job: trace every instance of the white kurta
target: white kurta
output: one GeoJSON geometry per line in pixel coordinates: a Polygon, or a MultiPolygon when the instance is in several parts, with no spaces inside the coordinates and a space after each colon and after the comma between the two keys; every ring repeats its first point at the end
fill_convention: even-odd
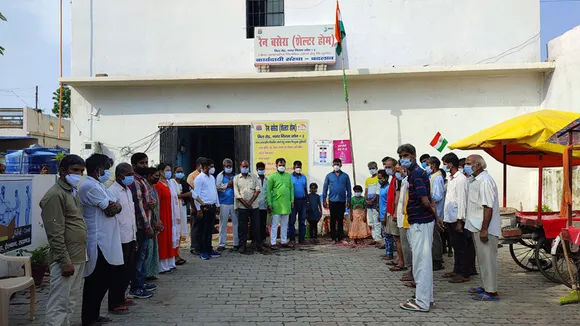
{"type": "Polygon", "coordinates": [[[167,181],[169,186],[171,196],[172,218],[172,240],[173,248],[177,248],[179,246],[179,242],[181,234],[181,220],[182,208],[181,202],[177,196],[181,193],[180,189],[180,185],[173,178],[167,181]]]}

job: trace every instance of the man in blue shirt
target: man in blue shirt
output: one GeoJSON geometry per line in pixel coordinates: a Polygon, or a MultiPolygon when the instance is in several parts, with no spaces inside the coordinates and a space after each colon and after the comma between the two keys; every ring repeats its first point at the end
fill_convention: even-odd
{"type": "Polygon", "coordinates": [[[436,215],[436,209],[430,194],[430,185],[429,178],[426,172],[417,164],[415,147],[410,144],[403,144],[397,149],[400,159],[400,165],[408,171],[408,200],[406,208],[408,217],[411,247],[413,258],[413,275],[416,286],[416,292],[415,297],[400,305],[401,309],[412,311],[428,312],[432,303],[434,302],[433,289],[433,274],[432,249],[433,237],[436,215]]]}
{"type": "Polygon", "coordinates": [[[295,228],[297,214],[298,215],[299,231],[299,243],[305,243],[306,226],[305,222],[306,220],[307,200],[308,196],[307,185],[307,178],[301,173],[302,169],[302,161],[295,161],[293,165],[295,171],[291,174],[291,178],[294,188],[294,206],[290,215],[288,231],[288,238],[291,242],[295,242],[296,234],[296,226],[295,228]]]}
{"type": "Polygon", "coordinates": [[[228,158],[223,160],[224,170],[218,174],[216,181],[216,185],[219,197],[220,206],[219,229],[219,242],[217,250],[222,252],[226,246],[228,220],[231,218],[232,222],[233,234],[234,250],[239,250],[238,225],[238,219],[237,214],[234,208],[234,194],[233,181],[235,176],[233,172],[233,161],[228,158]]]}
{"type": "Polygon", "coordinates": [[[330,210],[330,231],[332,239],[335,243],[340,242],[344,238],[343,221],[346,207],[350,207],[351,193],[351,184],[349,176],[345,172],[341,171],[342,163],[341,159],[337,158],[333,160],[333,171],[327,175],[324,182],[322,198],[324,205],[324,207],[330,210]]]}

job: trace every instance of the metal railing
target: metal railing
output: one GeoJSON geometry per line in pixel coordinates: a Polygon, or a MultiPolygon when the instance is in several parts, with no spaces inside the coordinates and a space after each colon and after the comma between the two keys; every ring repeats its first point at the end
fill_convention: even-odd
{"type": "Polygon", "coordinates": [[[24,108],[0,108],[0,129],[24,129],[24,108]]]}

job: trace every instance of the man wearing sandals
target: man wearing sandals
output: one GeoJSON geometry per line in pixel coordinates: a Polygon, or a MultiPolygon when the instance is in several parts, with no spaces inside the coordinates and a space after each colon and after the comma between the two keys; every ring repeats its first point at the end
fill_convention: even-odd
{"type": "Polygon", "coordinates": [[[411,246],[413,261],[413,274],[416,285],[415,299],[408,300],[408,301],[399,305],[402,309],[410,311],[428,312],[434,301],[433,288],[433,273],[432,248],[434,228],[437,215],[436,210],[430,195],[430,184],[428,174],[416,163],[416,150],[414,146],[410,144],[403,144],[397,149],[400,159],[400,163],[402,167],[408,170],[409,196],[406,208],[408,217],[411,246]]]}
{"type": "Polygon", "coordinates": [[[466,220],[465,228],[472,232],[475,244],[478,263],[480,269],[483,286],[478,288],[473,288],[468,291],[474,295],[473,299],[479,301],[499,301],[499,296],[497,292],[498,263],[497,259],[498,245],[498,240],[501,231],[501,227],[497,186],[494,180],[486,170],[487,166],[485,160],[479,155],[470,155],[467,159],[464,167],[465,173],[472,175],[474,179],[469,185],[466,220]]]}

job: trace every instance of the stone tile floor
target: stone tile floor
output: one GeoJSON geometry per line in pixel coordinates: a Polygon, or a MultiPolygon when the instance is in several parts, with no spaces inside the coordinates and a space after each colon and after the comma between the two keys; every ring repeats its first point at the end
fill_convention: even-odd
{"type": "MultiPolygon", "coordinates": [[[[173,274],[162,276],[157,283],[159,287],[153,298],[139,301],[129,315],[113,316],[115,325],[347,325],[490,325],[580,325],[580,305],[558,306],[558,298],[570,292],[566,287],[548,282],[540,273],[523,272],[510,258],[507,246],[501,249],[500,302],[475,302],[466,292],[466,288],[479,285],[477,280],[462,284],[450,284],[440,277],[445,271],[435,272],[435,287],[436,307],[428,313],[405,312],[398,306],[414,293],[398,280],[402,272],[391,273],[379,257],[383,252],[374,248],[351,248],[325,244],[316,246],[303,246],[294,250],[284,250],[272,255],[241,255],[227,250],[221,258],[203,261],[182,249],[182,256],[189,261],[173,274]]],[[[19,293],[10,303],[10,325],[43,325],[48,285],[38,288],[36,321],[28,321],[28,293],[19,293]]],[[[80,322],[80,305],[72,321],[80,322]]],[[[446,258],[448,271],[451,267],[452,259],[446,258]]],[[[106,300],[102,306],[106,315],[106,300]]]]}

